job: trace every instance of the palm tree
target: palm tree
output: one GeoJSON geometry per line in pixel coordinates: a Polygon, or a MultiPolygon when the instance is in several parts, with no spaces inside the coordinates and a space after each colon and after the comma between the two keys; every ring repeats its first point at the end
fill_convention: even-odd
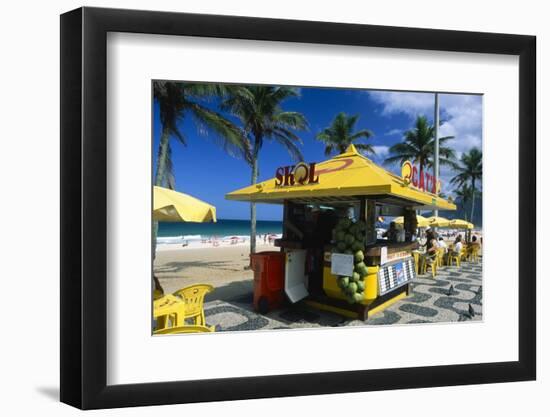
{"type": "Polygon", "coordinates": [[[461,156],[460,163],[453,168],[459,173],[451,179],[451,182],[460,186],[467,184],[469,185],[472,204],[471,205],[471,214],[470,219],[473,220],[475,203],[476,190],[476,181],[482,179],[482,152],[478,147],[472,148],[461,156]]]}
{"type": "Polygon", "coordinates": [[[472,193],[469,185],[468,184],[464,184],[459,188],[454,191],[454,192],[457,198],[460,199],[460,206],[464,213],[464,220],[468,221],[467,211],[466,210],[467,204],[471,197],[472,197],[472,193]]]}
{"type": "MultiPolygon", "coordinates": [[[[389,152],[394,155],[385,160],[385,163],[390,164],[397,162],[404,163],[407,159],[418,165],[421,173],[425,168],[432,168],[433,164],[435,148],[435,139],[434,126],[429,124],[426,116],[418,116],[413,129],[407,130],[404,134],[404,140],[390,147],[389,152]]],[[[453,136],[439,137],[439,161],[441,165],[455,166],[455,153],[453,149],[446,146],[444,144],[455,137],[453,136]]]]}
{"type": "Polygon", "coordinates": [[[172,152],[170,139],[174,139],[185,146],[187,142],[178,125],[183,119],[185,115],[190,115],[196,123],[200,134],[207,135],[209,131],[214,132],[222,141],[227,150],[241,149],[242,145],[241,131],[238,127],[218,113],[205,106],[203,102],[214,97],[223,97],[230,93],[234,93],[236,87],[217,84],[203,84],[181,83],[166,81],[156,81],[153,85],[154,100],[159,104],[160,121],[162,129],[157,157],[157,168],[154,180],[155,185],[174,189],[175,181],[171,156],[172,152]]]}
{"type": "Polygon", "coordinates": [[[316,135],[317,139],[325,143],[325,155],[329,156],[335,151],[339,154],[345,152],[349,145],[354,144],[356,149],[368,154],[375,155],[372,145],[363,143],[354,143],[363,138],[368,139],[374,135],[370,130],[365,129],[354,132],[354,129],[360,115],[347,116],[345,112],[340,112],[333,120],[330,126],[324,129],[316,135]]]}
{"type": "MultiPolygon", "coordinates": [[[[247,86],[246,88],[249,94],[242,93],[230,95],[222,104],[221,108],[230,112],[239,119],[242,125],[244,142],[242,146],[244,158],[251,168],[251,184],[256,184],[259,172],[258,157],[265,140],[270,140],[278,143],[287,149],[292,159],[296,161],[304,160],[298,145],[303,143],[294,132],[307,129],[308,124],[303,114],[296,112],[284,111],[281,106],[284,101],[290,98],[299,96],[299,91],[295,88],[280,86],[247,86]]],[[[256,208],[255,203],[251,203],[250,212],[251,221],[250,252],[254,254],[256,247],[256,208]]]]}
{"type": "MultiPolygon", "coordinates": [[[[181,144],[186,146],[187,142],[179,127],[179,123],[188,115],[192,117],[197,125],[199,134],[207,135],[209,131],[214,132],[222,141],[224,148],[229,152],[242,153],[242,132],[238,127],[218,113],[205,106],[203,102],[216,97],[223,97],[230,93],[235,94],[241,94],[239,87],[221,85],[217,84],[204,84],[182,83],[166,81],[154,81],[153,86],[153,92],[154,100],[158,103],[161,123],[161,134],[157,157],[157,167],[154,179],[154,185],[166,187],[170,189],[175,189],[175,179],[172,160],[172,154],[171,139],[177,140],[181,144]]],[[[153,258],[156,252],[156,241],[158,230],[158,222],[153,222],[153,258]]]]}

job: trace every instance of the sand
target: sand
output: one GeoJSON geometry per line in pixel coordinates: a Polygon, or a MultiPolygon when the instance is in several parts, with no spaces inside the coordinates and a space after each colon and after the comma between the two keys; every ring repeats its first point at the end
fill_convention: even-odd
{"type": "MultiPolygon", "coordinates": [[[[181,288],[200,283],[214,285],[215,291],[207,296],[208,300],[225,300],[252,293],[253,272],[249,268],[249,245],[239,245],[237,246],[224,246],[216,247],[171,249],[167,248],[157,251],[154,267],[155,274],[158,278],[166,293],[173,292],[181,288]]],[[[257,246],[257,252],[279,250],[275,246],[262,244],[257,246]]]]}

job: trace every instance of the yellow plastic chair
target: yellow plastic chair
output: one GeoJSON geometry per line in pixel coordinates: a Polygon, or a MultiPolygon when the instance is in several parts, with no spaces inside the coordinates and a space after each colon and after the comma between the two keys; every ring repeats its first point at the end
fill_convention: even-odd
{"type": "Polygon", "coordinates": [[[419,252],[413,250],[412,255],[414,259],[415,265],[415,272],[417,276],[419,273],[419,263],[420,259],[419,252]]]}
{"type": "Polygon", "coordinates": [[[479,245],[473,245],[468,248],[468,260],[472,261],[477,263],[479,259],[480,247],[479,245]]]}
{"type": "Polygon", "coordinates": [[[206,322],[204,312],[204,299],[205,295],[214,290],[213,286],[206,284],[199,284],[181,289],[173,293],[173,295],[182,299],[185,304],[185,319],[193,319],[195,325],[200,326],[206,326],[206,322]]]}
{"type": "Polygon", "coordinates": [[[466,261],[468,258],[468,248],[464,246],[463,246],[461,250],[460,256],[461,260],[462,261],[466,261]]]}
{"type": "Polygon", "coordinates": [[[451,266],[453,265],[453,261],[455,262],[457,267],[460,267],[461,258],[461,254],[459,254],[455,252],[451,252],[449,255],[449,265],[451,266]]]}
{"type": "Polygon", "coordinates": [[[153,301],[153,317],[156,321],[156,328],[161,329],[169,327],[180,326],[185,324],[186,311],[186,307],[182,299],[171,294],[169,294],[153,301]]]}
{"type": "Polygon", "coordinates": [[[437,258],[437,267],[441,267],[444,266],[444,262],[445,248],[438,248],[437,251],[436,260],[437,258]]]}
{"type": "MultiPolygon", "coordinates": [[[[432,260],[430,266],[432,278],[434,278],[434,280],[437,273],[437,261],[438,263],[437,256],[432,260]]],[[[421,270],[421,274],[426,274],[427,270],[427,265],[428,263],[426,258],[424,258],[422,263],[421,270]]]]}
{"type": "Polygon", "coordinates": [[[211,327],[206,326],[194,325],[185,325],[183,326],[169,327],[161,329],[154,331],[154,335],[178,334],[193,333],[200,333],[215,332],[215,326],[209,326],[211,327]]]}

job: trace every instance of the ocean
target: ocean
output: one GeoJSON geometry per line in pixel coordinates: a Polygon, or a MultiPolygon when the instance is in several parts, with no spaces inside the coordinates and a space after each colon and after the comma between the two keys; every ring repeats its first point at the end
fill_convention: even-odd
{"type": "MultiPolygon", "coordinates": [[[[180,222],[176,223],[162,222],[159,223],[158,237],[158,243],[175,243],[181,239],[186,240],[193,240],[215,236],[221,239],[236,236],[246,238],[250,236],[250,220],[219,219],[214,223],[186,223],[180,222]]],[[[282,233],[282,221],[267,221],[259,220],[256,225],[257,235],[264,234],[273,234],[278,235],[282,233]]]]}

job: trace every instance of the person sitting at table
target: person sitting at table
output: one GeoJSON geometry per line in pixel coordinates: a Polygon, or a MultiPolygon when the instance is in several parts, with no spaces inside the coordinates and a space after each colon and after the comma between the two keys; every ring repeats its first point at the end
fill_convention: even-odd
{"type": "Polygon", "coordinates": [[[398,230],[397,230],[395,222],[391,222],[388,230],[382,234],[382,237],[386,237],[388,240],[389,241],[395,242],[397,240],[397,236],[398,230]]]}
{"type": "Polygon", "coordinates": [[[438,244],[435,235],[434,231],[430,229],[426,233],[426,253],[425,258],[428,265],[431,265],[432,262],[434,262],[437,254],[438,244]]]}
{"type": "Polygon", "coordinates": [[[443,237],[439,237],[438,240],[438,247],[441,248],[445,249],[446,252],[448,248],[446,243],[443,239],[443,237]]]}
{"type": "Polygon", "coordinates": [[[454,245],[452,249],[452,254],[453,256],[457,256],[460,255],[463,246],[462,243],[462,237],[459,233],[455,240],[454,245]]]}
{"type": "Polygon", "coordinates": [[[473,236],[468,248],[471,253],[475,253],[479,252],[480,247],[481,247],[480,243],[477,239],[477,236],[473,235],[475,236],[473,236]]]}

